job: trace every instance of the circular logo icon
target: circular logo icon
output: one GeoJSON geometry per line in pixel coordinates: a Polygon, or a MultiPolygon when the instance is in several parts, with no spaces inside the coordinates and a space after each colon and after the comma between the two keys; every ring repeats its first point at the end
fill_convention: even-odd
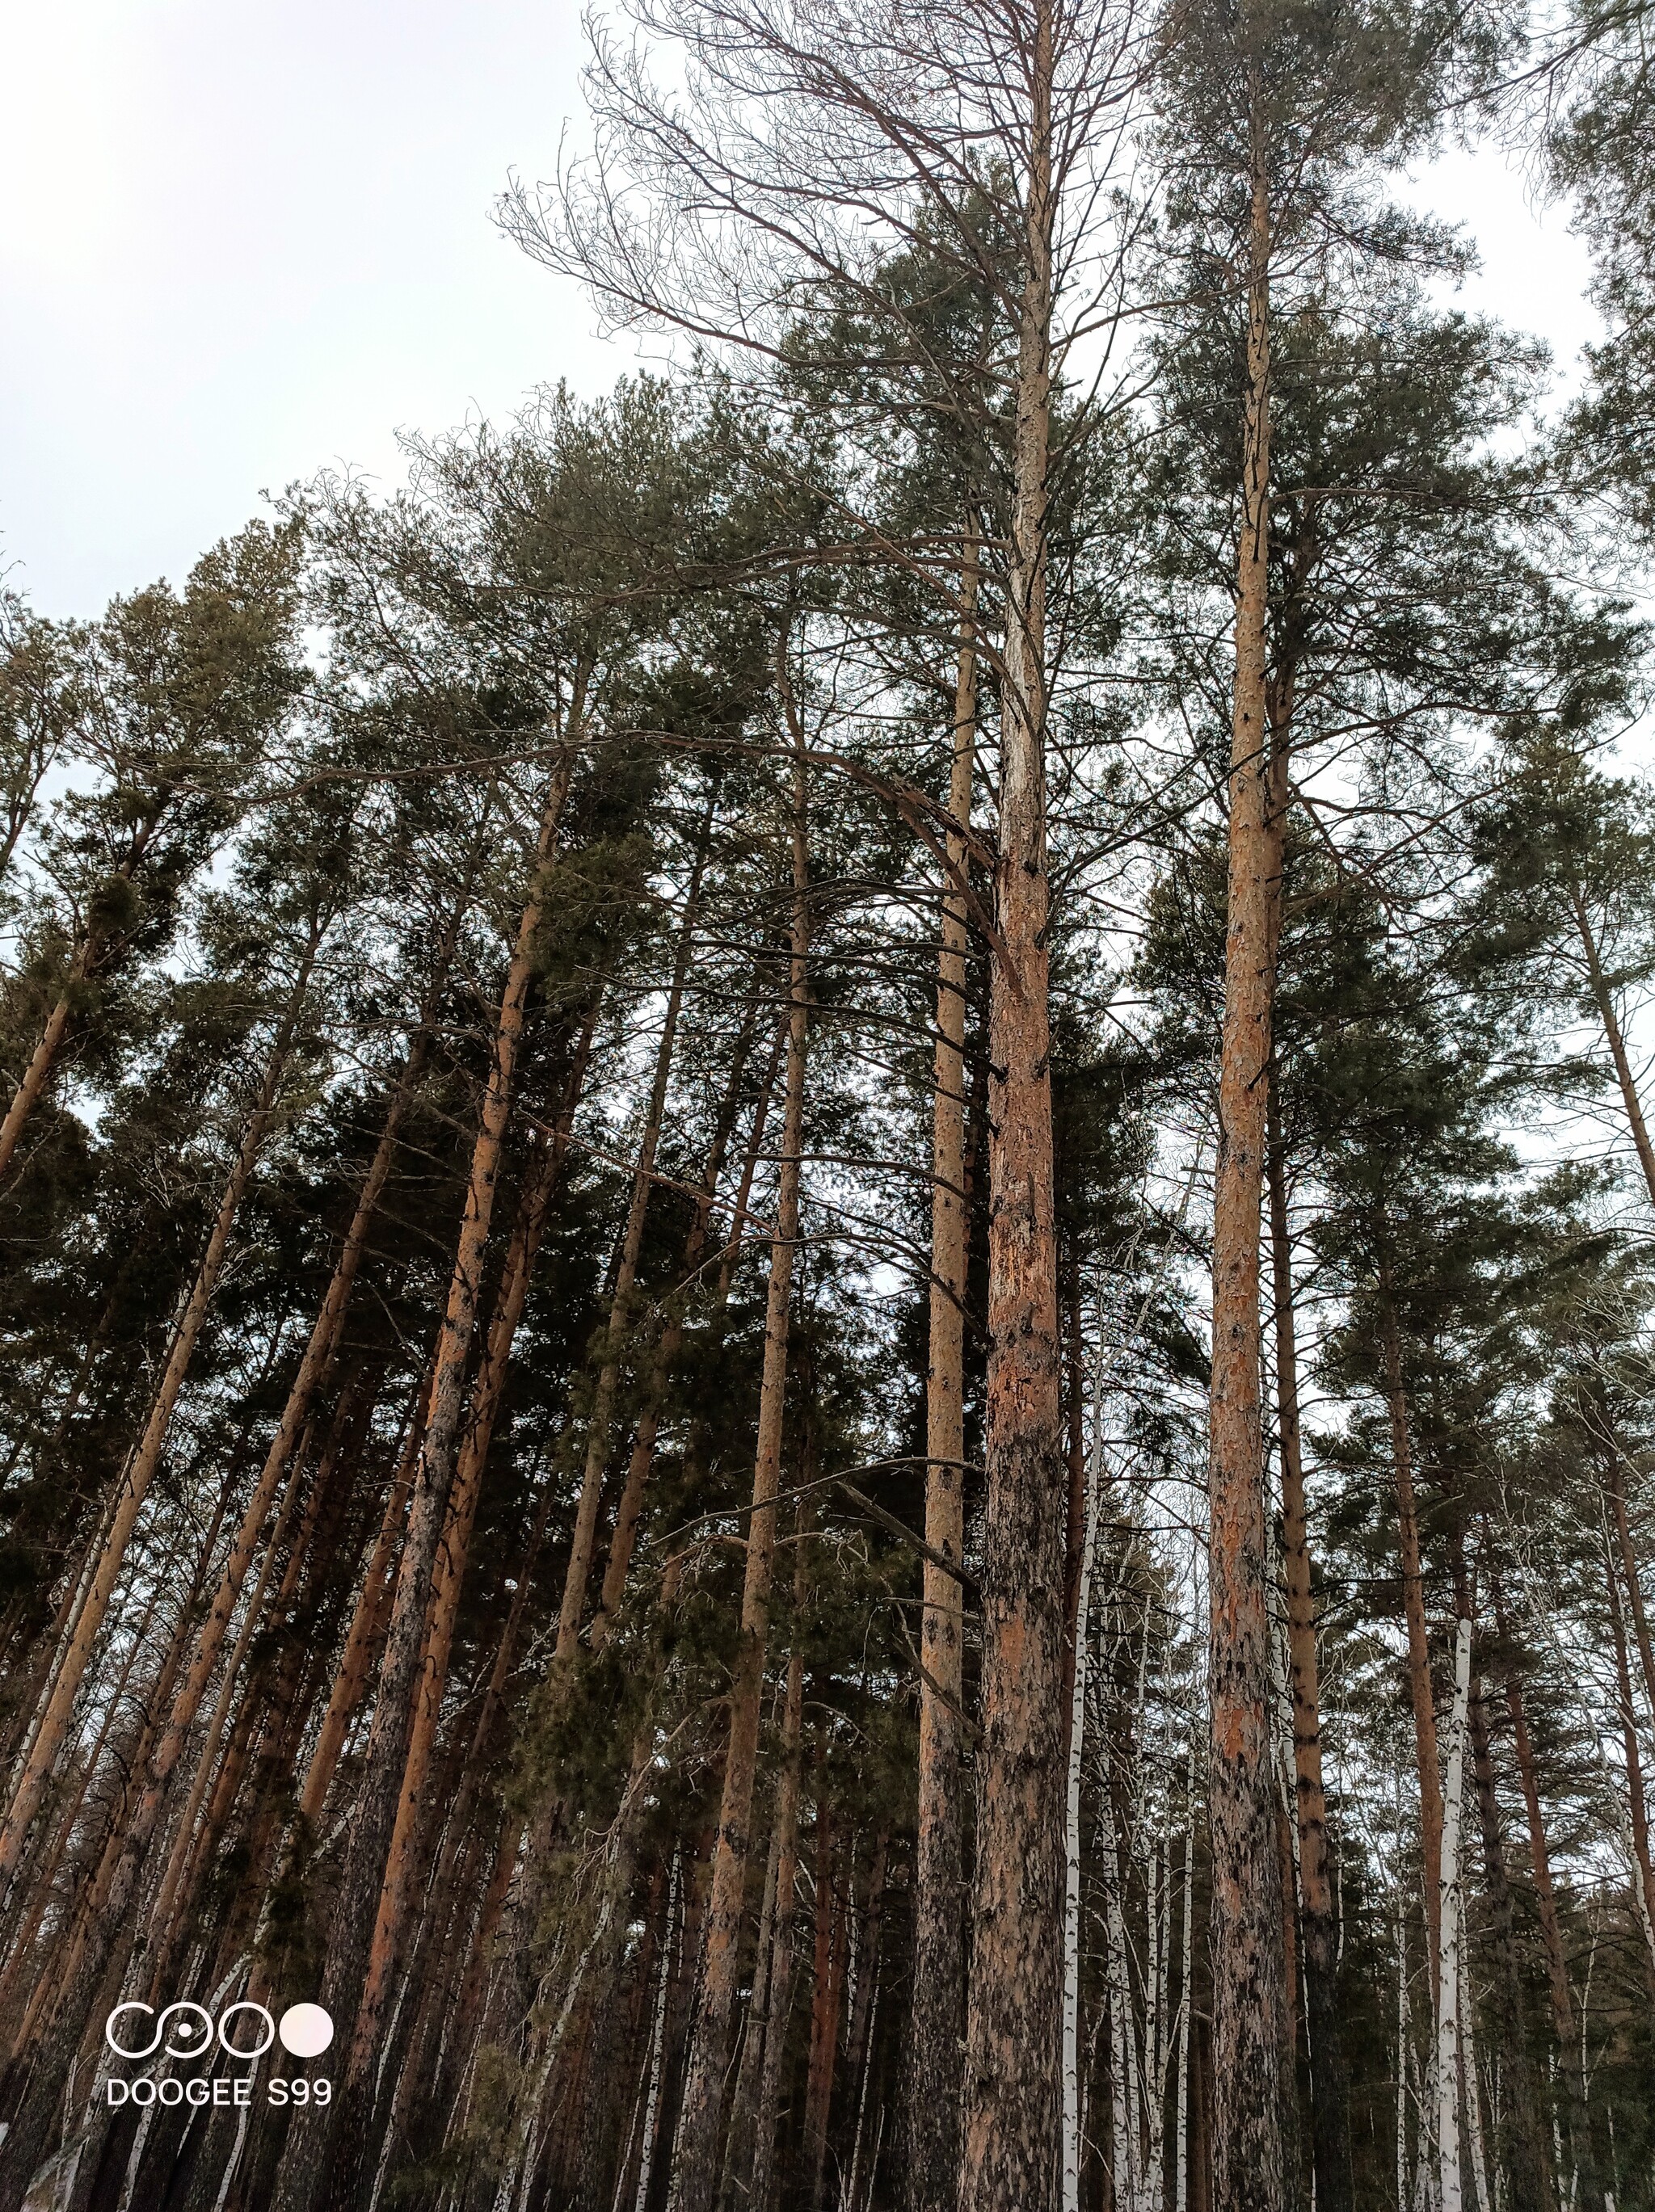
{"type": "Polygon", "coordinates": [[[314,2057],[330,2047],[335,2027],[329,2013],[318,2004],[302,2002],[286,2009],[277,2026],[281,2045],[291,2055],[302,2058],[314,2057]]]}

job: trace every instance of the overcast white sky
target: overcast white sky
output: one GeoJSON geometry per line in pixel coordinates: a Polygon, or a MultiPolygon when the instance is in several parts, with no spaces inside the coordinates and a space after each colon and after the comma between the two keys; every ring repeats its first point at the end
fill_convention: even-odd
{"type": "MultiPolygon", "coordinates": [[[[633,362],[632,350],[602,345],[584,299],[526,261],[493,230],[488,208],[514,167],[533,178],[551,169],[565,118],[579,118],[581,33],[576,0],[3,0],[0,146],[0,562],[43,613],[91,614],[115,591],[186,571],[198,550],[257,510],[260,493],[338,460],[394,478],[398,427],[441,429],[477,413],[508,416],[531,386],[561,377],[594,392],[633,362]]],[[[1469,301],[1548,337],[1567,362],[1591,326],[1580,299],[1585,259],[1557,210],[1537,218],[1500,155],[1451,155],[1418,183],[1419,198],[1472,229],[1486,261],[1469,301]]]]}

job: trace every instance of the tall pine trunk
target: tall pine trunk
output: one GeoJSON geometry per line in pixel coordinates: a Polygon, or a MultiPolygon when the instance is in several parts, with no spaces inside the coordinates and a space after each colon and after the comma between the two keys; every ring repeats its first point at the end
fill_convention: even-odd
{"type": "MultiPolygon", "coordinates": [[[[960,2056],[965,2015],[959,1711],[964,1693],[961,1589],[957,1579],[928,1560],[924,1564],[920,1698],[913,1984],[909,2045],[907,2172],[911,2212],[954,2212],[960,2160],[960,2056]]],[[[964,1183],[964,1035],[967,932],[965,902],[957,885],[948,884],[941,896],[934,1070],[932,1238],[927,1400],[926,1542],[939,1557],[959,1563],[964,1540],[964,1317],[969,1231],[969,1196],[964,1183]]],[[[978,574],[977,538],[970,532],[964,540],[948,811],[952,823],[969,826],[977,732],[976,615],[978,574]]],[[[949,860],[962,875],[969,864],[964,836],[955,833],[948,843],[949,860]]]]}
{"type": "Polygon", "coordinates": [[[794,1592],[795,1634],[788,1670],[782,1723],[782,1767],[777,1789],[776,1820],[777,1844],[775,1902],[762,2053],[755,2112],[749,2212],[769,2212],[773,2181],[782,2070],[791,2014],[802,1768],[804,1669],[800,1623],[806,1586],[806,1507],[801,1500],[794,1527],[800,1540],[795,1555],[794,1592]]]}
{"type": "MultiPolygon", "coordinates": [[[[248,1500],[186,1675],[147,1769],[126,1848],[140,1861],[161,1816],[170,1779],[182,1755],[219,1658],[277,1489],[332,1368],[356,1273],[395,1153],[400,1126],[423,1066],[429,1031],[423,1024],[391,1099],[327,1291],[253,1492],[248,1500]]],[[[222,1735],[222,1712],[209,1732],[198,1783],[180,1821],[179,1838],[157,1896],[155,1917],[165,1929],[177,1899],[183,1862],[204,1790],[207,1759],[222,1735]]],[[[260,1592],[250,1599],[240,1647],[226,1672],[225,1692],[232,1690],[248,1636],[257,1620],[260,1592]]],[[[280,1527],[266,1548],[266,1572],[279,1543],[280,1527]]]]}
{"type": "Polygon", "coordinates": [[[429,1368],[420,1385],[405,1443],[390,1482],[379,1529],[365,1569],[322,1722],[299,1792],[299,1820],[306,1828],[313,1829],[319,1819],[352,1717],[367,1684],[373,1657],[387,1624],[394,1593],[396,1553],[423,1443],[433,1371],[429,1368]]]}
{"type": "Polygon", "coordinates": [[[826,1767],[824,1760],[819,1766],[815,1885],[816,1908],[811,2027],[800,2148],[800,2194],[805,2212],[821,2212],[826,2170],[829,2126],[835,2078],[854,1877],[853,1855],[847,1853],[841,1866],[836,1827],[826,1797],[826,1767]]]}
{"type": "MultiPolygon", "coordinates": [[[[553,1199],[565,1162],[603,995],[600,985],[589,1000],[557,1122],[530,1159],[471,1402],[432,1588],[418,1692],[394,1828],[376,1916],[364,1990],[347,2067],[352,2086],[362,2093],[379,2055],[397,1969],[422,1873],[421,1845],[433,1826],[428,1779],[447,1683],[454,1626],[478,1504],[516,1339],[553,1199]]],[[[515,1639],[510,1626],[501,1646],[515,1639]]]]}
{"type": "Polygon", "coordinates": [[[1650,1199],[1655,1203],[1655,1143],[1652,1143],[1611,987],[1603,971],[1597,941],[1579,884],[1570,883],[1571,907],[1586,961],[1589,988],[1605,1035],[1632,1137],[1650,1199]]]}
{"type": "Polygon", "coordinates": [[[1652,1864],[1647,1801],[1634,1698],[1624,1608],[1615,1559],[1606,1532],[1603,1554],[1616,1675],[1618,1711],[1621,1722],[1634,1861],[1632,1877],[1639,1893],[1635,1900],[1645,1936],[1645,1964],[1652,1990],[1655,1993],[1655,1868],[1652,1864]]]}
{"type": "Polygon", "coordinates": [[[1024,286],[1019,303],[1012,523],[1005,582],[1000,802],[989,1027],[989,1365],[985,1428],[987,1496],[983,1529],[981,1729],[959,2206],[962,2212],[1044,2212],[1056,2203],[1061,2154],[1064,1591],[1067,1485],[1062,1431],[1050,1073],[1045,753],[1047,723],[1046,614],[1054,229],[1052,104],[1056,66],[1055,0],[1036,0],[1022,13],[1027,110],[1023,203],[1024,286]]]}
{"type": "Polygon", "coordinates": [[[517,1328],[520,1321],[551,1198],[564,1155],[564,1143],[553,1136],[530,1164],[484,1356],[472,1391],[470,1417],[453,1481],[431,1592],[413,1723],[354,2038],[346,2063],[348,2081],[357,2093],[365,2094],[383,2038],[396,1971],[421,1876],[421,1838],[430,1828],[428,1780],[447,1680],[454,1627],[482,1483],[517,1328]]]}
{"type": "Polygon", "coordinates": [[[1262,92],[1255,77],[1250,100],[1252,131],[1241,531],[1237,568],[1234,697],[1229,800],[1227,925],[1214,1222],[1209,1551],[1213,2018],[1212,2130],[1216,2212],[1277,2212],[1284,2184],[1281,2130],[1283,2021],[1282,1911],[1271,1729],[1267,1529],[1261,1396],[1260,1221],[1274,993],[1272,795],[1267,715],[1268,585],[1271,343],[1269,290],[1270,216],[1263,140],[1262,92]]]}
{"type": "Polygon", "coordinates": [[[789,972],[790,1021],[776,1235],[771,1249],[752,1504],[748,1523],[739,1638],[729,1699],[729,1727],[718,1825],[703,1939],[701,1984],[693,2023],[668,2196],[669,2212],[711,2212],[720,2166],[720,2124],[737,1982],[749,1833],[764,1676],[786,1391],[792,1279],[799,1233],[800,1185],[808,1012],[809,890],[804,738],[787,666],[789,636],[784,632],[778,647],[779,686],[794,741],[793,883],[789,972]]]}
{"type": "MultiPolygon", "coordinates": [[[[338,2020],[355,2022],[395,1819],[424,1645],[424,1628],[459,1439],[465,1384],[515,1068],[527,1012],[545,900],[550,894],[553,855],[572,764],[567,744],[558,763],[540,824],[531,890],[522,911],[495,1030],[492,1055],[435,1367],[429,1410],[411,1499],[357,1806],[328,1930],[321,2002],[338,2020]]],[[[277,2212],[308,2212],[322,2194],[341,2208],[352,2205],[362,2134],[357,2101],[347,2094],[326,2107],[302,2106],[295,2114],[278,2172],[274,2202],[277,2212]]]]}

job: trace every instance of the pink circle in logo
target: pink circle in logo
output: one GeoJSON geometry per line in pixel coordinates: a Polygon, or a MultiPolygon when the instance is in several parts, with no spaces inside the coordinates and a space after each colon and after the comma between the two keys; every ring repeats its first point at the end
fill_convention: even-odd
{"type": "Polygon", "coordinates": [[[317,2003],[301,2002],[286,2009],[277,2024],[277,2032],[283,2048],[296,2057],[307,2058],[316,2057],[330,2046],[335,2028],[329,2013],[317,2003]]]}

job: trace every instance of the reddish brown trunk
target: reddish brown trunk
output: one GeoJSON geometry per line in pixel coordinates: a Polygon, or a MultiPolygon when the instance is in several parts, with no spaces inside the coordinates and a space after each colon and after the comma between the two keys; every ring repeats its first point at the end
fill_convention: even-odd
{"type": "Polygon", "coordinates": [[[1046,611],[1053,278],[1052,93],[1056,64],[1057,11],[1051,0],[1038,0],[1025,13],[1028,121],[1024,283],[1019,310],[1010,544],[1006,558],[999,829],[995,916],[999,939],[990,970],[989,1277],[980,1738],[977,1758],[977,1816],[959,2203],[965,2212],[1038,2212],[1055,2203],[1061,2154],[1063,1577],[1066,1508],[1050,1064],[1046,611]]]}
{"type": "Polygon", "coordinates": [[[422,1038],[397,1085],[329,1286],[253,1492],[248,1501],[192,1661],[149,1768],[140,1817],[163,1791],[181,1753],[219,1656],[278,1483],[319,1392],[331,1370],[356,1274],[393,1158],[401,1121],[423,1056],[422,1038]]]}
{"type": "Polygon", "coordinates": [[[1605,1420],[1605,1485],[1612,1509],[1612,1522],[1620,1563],[1628,1599],[1634,1634],[1639,1656],[1646,1696],[1652,1713],[1655,1715],[1655,1655],[1628,1510],[1624,1461],[1618,1443],[1605,1420]]]}
{"type": "Polygon", "coordinates": [[[420,1388],[403,1452],[390,1485],[378,1534],[363,1577],[327,1706],[300,1795],[300,1817],[313,1830],[319,1820],[351,1721],[367,1683],[373,1658],[388,1622],[395,1584],[394,1562],[423,1442],[434,1368],[429,1367],[420,1388]]]}
{"type": "MultiPolygon", "coordinates": [[[[446,1688],[453,1635],[478,1499],[516,1332],[520,1322],[551,1202],[563,1160],[577,1098],[569,1097],[556,1133],[528,1170],[484,1354],[473,1387],[471,1416],[450,1496],[447,1522],[434,1578],[414,1720],[350,2064],[360,2085],[378,2056],[395,1972],[421,1875],[421,1833],[429,1828],[427,1780],[446,1688]]],[[[573,1082],[580,1083],[596,1012],[595,1001],[573,1082]]]]}
{"type": "Polygon", "coordinates": [[[1241,527],[1237,573],[1234,702],[1229,800],[1228,915],[1214,1220],[1209,1557],[1211,1752],[1208,1796],[1213,1863],[1213,2185],[1218,2212],[1276,2212],[1284,2187],[1281,2055],[1286,2046],[1281,1895],[1271,1734],[1267,1528],[1261,1398],[1260,1218],[1274,995],[1275,923],[1281,841],[1273,826],[1270,751],[1267,723],[1270,362],[1270,224],[1256,77],[1250,90],[1252,198],[1241,527]]]}
{"type": "MultiPolygon", "coordinates": [[[[66,1034],[73,1005],[68,996],[58,999],[9,1105],[3,1121],[0,1123],[0,1177],[9,1170],[25,1125],[43,1093],[66,1034]]],[[[79,974],[71,971],[77,981],[79,974]]]]}
{"type": "MultiPolygon", "coordinates": [[[[9,1960],[0,1980],[0,2021],[16,2018],[16,2001],[40,1925],[51,1902],[52,1888],[66,1857],[90,1788],[124,1706],[133,1669],[148,1649],[149,1632],[160,1601],[161,1585],[157,1577],[120,1671],[105,1701],[103,1715],[92,1746],[82,1759],[80,1780],[70,1802],[58,1814],[55,1839],[42,1864],[33,1874],[33,1897],[22,1927],[8,1942],[9,1960]]],[[[100,1848],[101,1855],[119,1826],[126,1793],[123,1791],[111,1809],[100,1848]]],[[[62,1945],[55,1972],[49,1977],[54,1985],[62,1985],[62,1945]]],[[[74,1922],[77,1933],[83,1917],[84,1899],[77,1899],[74,1922]]],[[[196,1594],[192,1590],[179,1619],[186,1621],[196,1594]]],[[[216,1524],[211,1536],[216,1541],[216,1524]]]]}
{"type": "MultiPolygon", "coordinates": [[[[0,2162],[0,2200],[13,2212],[45,2151],[65,2082],[88,2021],[88,2011],[108,1962],[113,1930],[131,1938],[136,1932],[116,1899],[115,1885],[126,1863],[122,1849],[125,1790],[110,1820],[96,1868],[82,1903],[71,1942],[56,1948],[50,1971],[38,1985],[15,2047],[31,2051],[33,2064],[27,2093],[6,2140],[6,2159],[0,2162]]],[[[167,1709],[187,1650],[195,1591],[193,1587],[173,1626],[160,1674],[146,1704],[143,1723],[128,1764],[129,1773],[140,1772],[153,1745],[160,1714],[167,1709]]]]}
{"type": "Polygon", "coordinates": [[[816,1921],[810,2045],[801,2146],[802,2196],[806,2212],[821,2212],[825,2177],[828,2135],[839,2038],[839,2021],[848,1942],[849,1900],[841,1891],[833,1824],[828,1805],[818,1802],[816,1879],[816,1921]]]}
{"type": "Polygon", "coordinates": [[[787,660],[789,640],[784,632],[778,651],[778,684],[796,749],[793,814],[793,885],[786,1106],[778,1188],[776,1231],[771,1251],[752,1504],[748,1523],[740,1634],[729,1700],[729,1731],[703,1941],[702,1983],[688,2061],[668,2200],[669,2212],[709,2212],[719,2170],[720,2123],[737,1978],[751,1812],[763,1695],[787,1379],[791,1285],[799,1232],[800,1181],[808,1016],[809,878],[803,732],[794,708],[787,660]]]}
{"type": "MultiPolygon", "coordinates": [[[[149,1655],[149,1631],[163,1594],[162,1581],[155,1579],[136,1633],[131,1638],[119,1679],[104,1697],[102,1717],[93,1748],[82,1760],[81,1778],[73,1803],[63,1819],[59,1844],[51,1855],[54,1866],[61,1862],[106,1746],[124,1712],[127,1686],[138,1662],[149,1655]]],[[[230,1494],[230,1479],[228,1475],[220,1490],[214,1512],[197,1554],[197,1566],[174,1625],[168,1660],[158,1678],[157,1687],[145,1701],[144,1745],[149,1742],[161,1685],[174,1680],[181,1649],[223,1523],[230,1494]]],[[[121,1757],[124,1784],[109,1814],[103,1844],[117,1832],[131,1792],[131,1747],[121,1757]]],[[[10,1962],[0,1981],[0,2021],[9,2017],[11,2008],[7,2001],[18,1965],[15,1946],[0,1936],[0,1949],[10,1951],[10,1962]]],[[[52,1876],[34,1877],[44,1907],[52,1876]]]]}
{"type": "Polygon", "coordinates": [[[1641,1887],[1640,1917],[1646,1935],[1642,1948],[1646,1974],[1655,1991],[1655,1945],[1651,1937],[1655,1927],[1655,1869],[1652,1868],[1647,1805],[1635,1717],[1623,1605],[1615,1562],[1606,1545],[1603,1555],[1622,1726],[1631,1833],[1635,1863],[1634,1879],[1641,1887]]]}
{"type": "MultiPolygon", "coordinates": [[[[782,1770],[777,1787],[776,1898],[754,2136],[749,2212],[770,2212],[783,2062],[791,2012],[799,1854],[799,1820],[802,1778],[804,1665],[797,1633],[789,1659],[782,1722],[782,1770]]],[[[800,1619],[806,1590],[806,1510],[802,1502],[797,1512],[794,1587],[795,1621],[800,1619]]]]}
{"type": "MultiPolygon", "coordinates": [[[[269,1577],[286,1540],[300,1494],[309,1443],[307,1434],[246,1607],[241,1627],[224,1670],[220,1694],[199,1751],[192,1784],[178,1823],[172,1849],[153,1911],[160,1945],[166,1948],[186,1868],[194,1844],[198,1817],[212,1775],[227,1721],[251,1642],[263,1626],[264,1599],[269,1577]]],[[[149,1764],[143,1795],[125,1847],[136,1863],[123,1888],[131,1889],[164,1802],[165,1785],[183,1746],[186,1732],[181,1729],[164,1766],[162,1762],[168,1747],[163,1738],[149,1764]]],[[[313,1485],[306,1523],[312,1524],[326,1468],[313,1485]]],[[[180,1702],[192,1686],[188,1677],[174,1701],[167,1734],[175,1727],[180,1702]]],[[[293,1547],[295,1565],[307,1537],[309,1525],[293,1547]]],[[[204,1678],[194,1695],[198,1708],[204,1678]]]]}

